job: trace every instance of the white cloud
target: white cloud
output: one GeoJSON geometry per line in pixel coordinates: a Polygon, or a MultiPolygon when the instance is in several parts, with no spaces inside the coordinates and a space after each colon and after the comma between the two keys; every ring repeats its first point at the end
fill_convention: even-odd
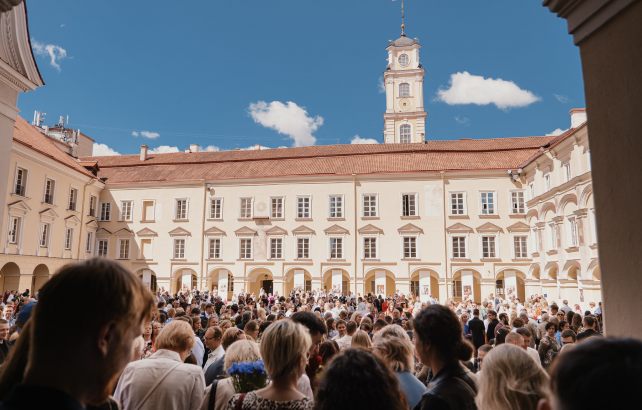
{"type": "Polygon", "coordinates": [[[450,89],[439,89],[437,100],[444,102],[450,105],[463,104],[474,104],[481,105],[494,104],[500,109],[505,110],[514,107],[525,107],[542,99],[529,91],[520,89],[514,82],[490,78],[486,79],[481,76],[472,75],[467,72],[451,74],[450,85],[450,89]]]}
{"type": "Polygon", "coordinates": [[[562,103],[566,103],[570,101],[570,100],[567,96],[563,95],[554,94],[555,98],[562,103]]]}
{"type": "Polygon", "coordinates": [[[211,145],[204,148],[203,147],[203,151],[218,151],[220,150],[219,147],[212,145],[211,145]]]}
{"type": "Polygon", "coordinates": [[[61,28],[66,26],[67,25],[63,24],[62,23],[61,28]]]}
{"type": "Polygon", "coordinates": [[[469,119],[465,117],[461,118],[459,117],[455,117],[456,122],[458,122],[458,123],[466,126],[470,125],[469,123],[469,119]]]}
{"type": "Polygon", "coordinates": [[[269,104],[263,101],[250,104],[248,111],[253,120],[265,127],[273,129],[293,139],[295,147],[315,145],[316,139],[312,134],[323,124],[323,118],[319,116],[314,117],[310,117],[304,107],[300,107],[296,103],[290,102],[284,104],[278,101],[274,101],[269,104]]]}
{"type": "Polygon", "coordinates": [[[378,89],[379,93],[385,93],[386,91],[385,85],[383,79],[383,77],[379,77],[378,89]]]}
{"type": "Polygon", "coordinates": [[[139,135],[139,133],[135,131],[133,133],[132,131],[132,136],[138,137],[139,135]]]}
{"type": "Polygon", "coordinates": [[[377,140],[369,138],[362,138],[358,135],[355,135],[351,141],[350,143],[353,144],[378,144],[379,142],[377,140]]]}
{"type": "Polygon", "coordinates": [[[546,136],[557,136],[562,134],[568,130],[569,129],[563,130],[557,127],[557,129],[550,133],[546,134],[546,136]]]}
{"type": "Polygon", "coordinates": [[[111,148],[110,148],[105,144],[95,143],[93,144],[92,155],[95,156],[112,156],[119,155],[121,154],[117,152],[111,148]]]}
{"type": "Polygon", "coordinates": [[[67,57],[66,50],[58,46],[50,44],[46,45],[43,43],[41,43],[32,38],[31,40],[32,46],[33,51],[38,55],[47,57],[47,56],[51,58],[51,65],[55,67],[59,72],[61,69],[59,63],[62,60],[67,57]]]}
{"type": "Polygon", "coordinates": [[[162,145],[158,147],[150,150],[149,149],[148,153],[153,154],[171,153],[175,152],[179,152],[179,150],[176,146],[172,147],[166,145],[162,145]]]}
{"type": "Polygon", "coordinates": [[[152,132],[145,131],[141,131],[140,134],[142,136],[146,138],[153,139],[157,138],[161,135],[160,134],[152,132]]]}

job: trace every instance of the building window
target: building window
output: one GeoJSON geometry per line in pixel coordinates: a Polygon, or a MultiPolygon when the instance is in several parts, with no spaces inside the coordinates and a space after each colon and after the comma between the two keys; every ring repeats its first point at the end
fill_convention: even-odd
{"type": "Polygon", "coordinates": [[[343,197],[339,195],[335,196],[329,196],[329,218],[343,218],[343,197]]]}
{"type": "Polygon", "coordinates": [[[72,229],[70,228],[66,228],[65,233],[64,249],[67,250],[71,250],[72,242],[72,229]]]}
{"type": "Polygon", "coordinates": [[[252,239],[240,239],[240,259],[252,259],[252,239]]]}
{"type": "Polygon", "coordinates": [[[11,216],[9,228],[10,226],[9,235],[9,243],[13,244],[17,244],[18,243],[19,235],[19,231],[21,219],[16,217],[12,217],[11,216]]]}
{"type": "Polygon", "coordinates": [[[87,233],[86,250],[87,253],[91,253],[92,235],[92,234],[93,233],[89,232],[87,233]]]}
{"type": "Polygon", "coordinates": [[[411,293],[415,298],[415,299],[419,300],[420,292],[420,290],[419,281],[411,281],[410,284],[410,289],[411,293]]]}
{"type": "Polygon", "coordinates": [[[187,219],[188,213],[188,200],[186,199],[176,199],[175,205],[176,207],[175,216],[175,220],[183,220],[187,219]]]}
{"type": "Polygon", "coordinates": [[[89,216],[94,217],[96,216],[96,204],[97,198],[93,196],[90,196],[89,212],[89,216]]]}
{"type": "Polygon", "coordinates": [[[153,259],[152,254],[152,238],[142,238],[140,244],[140,250],[139,259],[144,260],[149,259],[153,259]]]}
{"type": "Polygon", "coordinates": [[[548,239],[548,247],[549,251],[551,251],[556,250],[557,246],[556,245],[556,227],[554,222],[552,222],[548,224],[548,234],[549,232],[548,239]]]}
{"type": "Polygon", "coordinates": [[[101,204],[101,208],[100,221],[110,221],[110,217],[111,203],[109,202],[105,202],[101,204]]]}
{"type": "Polygon", "coordinates": [[[551,189],[550,174],[551,173],[549,173],[544,176],[545,191],[547,192],[551,189]]]}
{"type": "Polygon", "coordinates": [[[530,198],[531,199],[535,198],[535,187],[533,182],[532,182],[529,184],[530,198]]]}
{"type": "Polygon", "coordinates": [[[22,168],[18,168],[17,171],[15,184],[14,193],[21,196],[26,196],[27,175],[28,171],[27,170],[22,168]]]}
{"type": "Polygon", "coordinates": [[[570,162],[571,161],[567,162],[563,165],[564,181],[567,182],[571,180],[571,167],[570,162]]]}
{"type": "Polygon", "coordinates": [[[228,273],[228,292],[234,292],[234,278],[232,274],[230,273],[228,273]]]}
{"type": "Polygon", "coordinates": [[[121,211],[120,220],[123,221],[131,221],[132,219],[132,201],[121,201],[121,211]]]}
{"type": "Polygon", "coordinates": [[[98,257],[104,257],[106,258],[108,254],[108,241],[106,240],[99,240],[98,243],[98,257]]]}
{"type": "Polygon", "coordinates": [[[210,239],[209,246],[209,259],[220,259],[221,241],[220,239],[210,239]]]}
{"type": "Polygon", "coordinates": [[[129,246],[130,242],[129,239],[124,239],[119,241],[119,244],[118,259],[129,259],[129,246]]]}
{"type": "Polygon", "coordinates": [[[174,246],[173,259],[185,259],[185,239],[175,239],[174,242],[174,246]]]}
{"type": "Polygon", "coordinates": [[[253,198],[240,198],[240,207],[239,218],[244,219],[248,219],[252,218],[252,206],[253,198]]]}
{"type": "Polygon", "coordinates": [[[312,290],[312,281],[310,280],[305,280],[305,292],[309,292],[309,294],[312,290]]]}
{"type": "Polygon", "coordinates": [[[450,193],[451,201],[451,215],[465,215],[466,211],[465,204],[465,192],[461,192],[457,193],[450,193]]]}
{"type": "Polygon", "coordinates": [[[411,143],[411,126],[406,124],[400,127],[400,143],[411,143]]]}
{"type": "Polygon", "coordinates": [[[403,97],[406,96],[410,96],[410,85],[407,83],[403,83],[399,85],[399,95],[403,97]]]}
{"type": "Polygon", "coordinates": [[[69,200],[69,205],[68,210],[72,211],[76,211],[77,194],[77,190],[73,188],[70,189],[69,200]]]}
{"type": "Polygon", "coordinates": [[[155,201],[153,200],[144,200],[142,203],[142,210],[141,221],[150,222],[155,220],[155,201]]]}
{"type": "Polygon", "coordinates": [[[577,223],[576,218],[574,217],[570,217],[569,219],[568,217],[569,235],[569,243],[570,247],[577,247],[578,245],[577,223]]]}
{"type": "Polygon", "coordinates": [[[270,258],[273,259],[282,259],[282,248],[283,242],[282,238],[271,238],[270,243],[270,258]]]}
{"type": "Polygon", "coordinates": [[[404,237],[403,240],[403,252],[404,258],[416,258],[417,256],[417,248],[416,246],[417,238],[413,237],[404,237]]]}
{"type": "Polygon", "coordinates": [[[511,202],[512,214],[523,214],[525,213],[525,209],[524,192],[522,191],[517,191],[515,192],[511,192],[511,202]]]}
{"type": "Polygon", "coordinates": [[[52,179],[47,179],[45,189],[44,202],[48,204],[53,205],[54,201],[54,199],[55,181],[51,180],[52,179]]]}
{"type": "Polygon", "coordinates": [[[377,259],[377,239],[375,238],[364,238],[364,259],[377,259]]]}
{"type": "Polygon", "coordinates": [[[378,217],[377,206],[377,195],[363,195],[363,217],[378,217]]]}
{"type": "Polygon", "coordinates": [[[281,197],[275,197],[271,198],[271,218],[274,219],[279,219],[283,218],[283,198],[281,197]]]}
{"type": "Polygon", "coordinates": [[[304,197],[297,197],[297,219],[309,219],[311,216],[310,207],[310,203],[311,199],[308,195],[304,197]]]}
{"type": "Polygon", "coordinates": [[[43,247],[47,247],[48,245],[49,228],[49,224],[42,224],[42,229],[40,241],[40,246],[43,247]]]}
{"type": "Polygon", "coordinates": [[[480,192],[481,208],[481,215],[495,215],[495,192],[480,192]]]}
{"type": "Polygon", "coordinates": [[[402,194],[402,216],[408,217],[411,216],[417,216],[417,207],[416,194],[402,194]]]}
{"type": "Polygon", "coordinates": [[[210,199],[210,219],[222,219],[222,199],[220,198],[212,198],[214,199],[210,199]]]}
{"type": "Polygon", "coordinates": [[[309,238],[297,238],[297,258],[300,259],[309,259],[309,238]]]}
{"type": "Polygon", "coordinates": [[[528,237],[526,236],[514,236],[513,240],[514,246],[515,259],[516,258],[527,258],[527,241],[528,237]]]}
{"type": "Polygon", "coordinates": [[[330,238],[330,259],[342,259],[343,257],[343,251],[342,247],[343,241],[342,243],[342,238],[330,238]]]}
{"type": "Polygon", "coordinates": [[[453,237],[452,238],[452,246],[453,258],[465,258],[467,257],[466,252],[466,237],[462,236],[455,236],[453,237]]]}
{"type": "Polygon", "coordinates": [[[457,298],[461,298],[462,296],[462,282],[459,280],[455,281],[453,281],[453,297],[457,298]]]}
{"type": "Polygon", "coordinates": [[[408,55],[404,53],[399,56],[398,61],[400,65],[400,66],[405,67],[409,65],[410,60],[408,55]]]}
{"type": "Polygon", "coordinates": [[[496,258],[496,238],[493,236],[482,236],[482,258],[496,258]]]}
{"type": "Polygon", "coordinates": [[[499,279],[501,280],[496,280],[496,284],[495,293],[496,296],[502,296],[504,295],[504,291],[503,280],[499,279]]]}

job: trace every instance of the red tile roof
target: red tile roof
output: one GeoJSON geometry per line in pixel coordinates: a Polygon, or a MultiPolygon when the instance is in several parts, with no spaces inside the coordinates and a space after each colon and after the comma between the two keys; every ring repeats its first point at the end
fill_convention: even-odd
{"type": "Polygon", "coordinates": [[[558,144],[568,137],[576,131],[586,126],[588,122],[584,122],[579,126],[575,128],[571,128],[561,134],[557,136],[553,136],[549,143],[541,147],[541,149],[530,157],[518,167],[523,168],[542,155],[547,151],[554,146],[558,144]]]}
{"type": "Polygon", "coordinates": [[[50,138],[41,133],[20,116],[18,116],[14,126],[13,140],[34,150],[64,165],[89,177],[93,178],[95,177],[74,158],[60,149],[50,138]]]}

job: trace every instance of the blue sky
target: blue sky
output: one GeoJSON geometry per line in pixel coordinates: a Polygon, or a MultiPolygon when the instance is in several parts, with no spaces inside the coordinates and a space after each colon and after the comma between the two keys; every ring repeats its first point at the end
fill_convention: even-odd
{"type": "MultiPolygon", "coordinates": [[[[188,148],[191,143],[223,149],[245,148],[257,144],[273,148],[293,145],[350,143],[356,136],[381,142],[385,99],[378,86],[386,65],[388,40],[400,36],[400,2],[387,0],[299,0],[191,1],[178,8],[175,1],[138,1],[27,0],[29,26],[38,66],[47,85],[19,97],[18,105],[25,119],[32,121],[34,109],[48,113],[45,125],[55,124],[61,115],[70,117],[70,125],[120,154],[136,154],[140,145],[188,148]]],[[[406,35],[420,39],[422,65],[426,69],[424,92],[427,115],[426,138],[436,140],[544,135],[570,126],[569,109],[585,107],[579,51],[567,33],[566,22],[549,12],[539,1],[496,0],[492,2],[406,0],[406,35]],[[472,102],[458,97],[450,87],[451,76],[463,72],[457,87],[481,87],[485,97],[472,102]],[[439,99],[439,90],[451,90],[450,98],[439,99]]]]}

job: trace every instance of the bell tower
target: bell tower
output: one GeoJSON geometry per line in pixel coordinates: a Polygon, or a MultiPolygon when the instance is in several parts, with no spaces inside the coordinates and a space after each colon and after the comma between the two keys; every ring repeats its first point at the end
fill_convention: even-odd
{"type": "Polygon", "coordinates": [[[419,143],[425,141],[425,120],[427,113],[424,109],[423,98],[423,82],[425,71],[419,61],[419,52],[420,46],[417,38],[411,39],[405,35],[405,25],[401,24],[402,31],[401,37],[394,41],[390,40],[387,48],[388,54],[388,64],[383,74],[386,93],[386,111],[383,115],[384,121],[384,143],[419,143]]]}

